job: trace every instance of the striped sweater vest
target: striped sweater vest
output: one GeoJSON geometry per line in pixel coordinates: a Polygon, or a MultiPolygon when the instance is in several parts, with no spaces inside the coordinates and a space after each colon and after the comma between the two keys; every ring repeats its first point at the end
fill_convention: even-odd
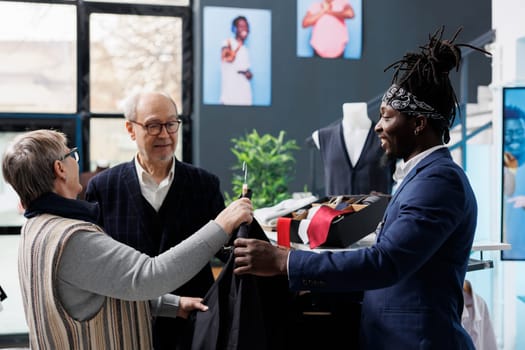
{"type": "Polygon", "coordinates": [[[151,334],[151,317],[148,301],[133,302],[107,297],[101,309],[90,319],[83,321],[74,320],[64,308],[59,299],[57,288],[58,265],[67,240],[77,231],[103,231],[97,226],[87,222],[44,214],[27,220],[22,229],[19,251],[19,274],[25,314],[29,329],[30,346],[32,350],[45,349],[76,349],[80,350],[119,349],[152,349],[151,334]]]}

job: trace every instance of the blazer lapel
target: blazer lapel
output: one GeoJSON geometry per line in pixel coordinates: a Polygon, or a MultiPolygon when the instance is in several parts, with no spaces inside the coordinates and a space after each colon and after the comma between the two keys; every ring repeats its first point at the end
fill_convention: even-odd
{"type": "Polygon", "coordinates": [[[168,207],[170,211],[178,212],[181,206],[187,204],[179,199],[184,198],[183,192],[187,185],[188,180],[188,176],[185,174],[185,170],[181,163],[174,158],[175,164],[174,177],[173,181],[163,202],[159,211],[164,207],[168,207]]]}
{"type": "Polygon", "coordinates": [[[401,184],[395,192],[394,195],[390,201],[390,203],[394,202],[400,193],[406,185],[408,183],[414,178],[419,171],[427,166],[436,160],[444,156],[451,158],[450,157],[450,153],[447,148],[443,148],[435,151],[430,154],[419,162],[407,175],[404,179],[401,184]]]}
{"type": "Polygon", "coordinates": [[[140,216],[144,215],[143,214],[143,204],[144,198],[142,195],[140,187],[137,173],[135,168],[134,159],[124,167],[122,174],[122,178],[125,185],[125,189],[128,193],[128,197],[131,205],[140,216]]]}

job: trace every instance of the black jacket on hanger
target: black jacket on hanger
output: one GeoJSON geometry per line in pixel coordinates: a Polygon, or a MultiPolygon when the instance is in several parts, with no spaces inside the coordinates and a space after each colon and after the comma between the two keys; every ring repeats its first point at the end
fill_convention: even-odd
{"type": "MultiPolygon", "coordinates": [[[[190,316],[193,323],[193,331],[192,350],[220,350],[224,349],[233,350],[259,350],[290,349],[289,339],[294,334],[289,334],[291,317],[294,311],[291,302],[293,295],[288,286],[288,282],[286,276],[266,277],[261,277],[250,275],[237,276],[233,274],[234,262],[233,251],[217,279],[204,298],[204,303],[210,308],[205,312],[196,312],[190,316]]],[[[269,240],[256,220],[249,225],[241,225],[236,236],[269,240]]]]}

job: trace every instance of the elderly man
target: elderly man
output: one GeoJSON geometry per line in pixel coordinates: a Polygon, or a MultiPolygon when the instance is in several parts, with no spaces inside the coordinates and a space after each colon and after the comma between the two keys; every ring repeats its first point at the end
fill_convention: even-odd
{"type": "MultiPolygon", "coordinates": [[[[178,138],[178,132],[181,122],[178,116],[176,105],[170,97],[158,92],[146,92],[130,96],[124,104],[125,126],[131,138],[137,144],[137,154],[131,161],[111,168],[98,174],[89,181],[86,192],[86,200],[99,202],[101,210],[101,224],[107,233],[117,240],[131,246],[148,255],[154,256],[169,249],[187,238],[200,227],[216,216],[225,206],[218,178],[204,170],[177,160],[174,155],[178,138]]],[[[181,348],[186,339],[183,335],[186,320],[157,317],[154,323],[153,336],[155,349],[172,349],[181,348]]],[[[214,280],[209,263],[187,283],[173,292],[173,294],[203,297],[214,280]]]]}

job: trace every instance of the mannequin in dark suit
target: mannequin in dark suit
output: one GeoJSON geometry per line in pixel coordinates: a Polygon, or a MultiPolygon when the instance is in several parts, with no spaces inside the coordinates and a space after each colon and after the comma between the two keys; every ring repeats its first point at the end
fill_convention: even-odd
{"type": "Polygon", "coordinates": [[[477,222],[477,202],[467,177],[462,169],[454,162],[446,145],[450,140],[449,129],[453,124],[458,102],[448,75],[451,70],[459,68],[461,57],[460,45],[454,43],[458,32],[449,40],[443,40],[443,28],[430,37],[430,41],[417,53],[409,53],[391,66],[396,69],[392,83],[383,96],[378,123],[375,130],[387,155],[401,159],[402,177],[377,230],[376,243],[370,247],[356,250],[321,253],[297,250],[285,250],[262,241],[239,238],[235,240],[235,274],[250,273],[263,276],[288,275],[290,289],[330,292],[364,290],[360,330],[361,349],[475,349],[472,340],[460,323],[463,309],[463,285],[477,222]]]}
{"type": "Polygon", "coordinates": [[[392,177],[395,167],[395,161],[385,159],[383,150],[381,149],[379,139],[375,136],[373,123],[367,115],[367,103],[344,103],[343,108],[343,116],[342,120],[315,131],[311,136],[320,152],[324,167],[325,189],[326,195],[365,194],[375,191],[390,194],[392,189],[393,181],[392,177]]]}
{"type": "MultiPolygon", "coordinates": [[[[121,164],[104,171],[93,177],[87,185],[86,200],[99,202],[102,215],[100,225],[114,238],[150,256],[156,256],[182,241],[218,214],[225,207],[218,178],[207,171],[179,161],[174,157],[179,122],[176,108],[171,98],[159,93],[143,93],[128,98],[125,109],[126,127],[131,137],[137,144],[138,152],[134,159],[127,163],[121,164]],[[167,191],[164,198],[154,199],[157,193],[162,190],[167,191]],[[158,130],[153,130],[160,124],[160,134],[154,135],[158,130]]],[[[187,320],[156,317],[153,327],[153,340],[155,350],[164,349],[186,349],[190,347],[185,342],[188,337],[183,335],[186,327],[187,320]]],[[[172,293],[182,296],[203,297],[215,280],[209,264],[187,283],[172,293]]]]}

